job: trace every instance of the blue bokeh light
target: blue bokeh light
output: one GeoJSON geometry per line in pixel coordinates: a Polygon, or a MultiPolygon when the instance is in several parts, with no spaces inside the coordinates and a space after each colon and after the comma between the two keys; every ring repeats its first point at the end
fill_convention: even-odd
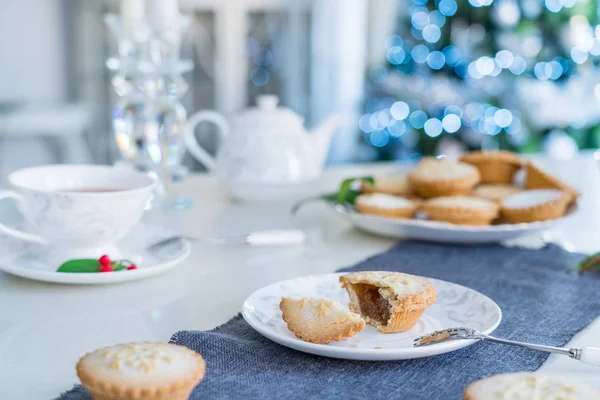
{"type": "Polygon", "coordinates": [[[445,57],[443,53],[439,51],[432,51],[427,58],[427,63],[429,67],[435,70],[439,70],[440,69],[444,66],[445,62],[445,57]]]}
{"type": "Polygon", "coordinates": [[[427,61],[427,58],[429,54],[429,50],[426,46],[421,44],[414,47],[411,51],[411,55],[413,59],[416,63],[423,64],[427,61]]]}
{"type": "Polygon", "coordinates": [[[452,16],[456,13],[458,8],[457,4],[455,0],[441,0],[439,3],[438,8],[441,13],[447,17],[452,16]]]}
{"type": "Polygon", "coordinates": [[[420,129],[423,128],[425,123],[428,119],[427,114],[422,111],[419,110],[412,112],[409,118],[409,122],[412,127],[416,129],[420,129]]]}
{"type": "Polygon", "coordinates": [[[382,147],[389,143],[389,133],[385,130],[377,130],[372,132],[371,131],[369,138],[372,145],[376,147],[382,147]]]}

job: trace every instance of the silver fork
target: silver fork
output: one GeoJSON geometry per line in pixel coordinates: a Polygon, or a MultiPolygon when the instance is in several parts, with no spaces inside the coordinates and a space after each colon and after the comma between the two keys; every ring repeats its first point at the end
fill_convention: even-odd
{"type": "Polygon", "coordinates": [[[587,364],[596,366],[600,366],[600,348],[591,347],[575,348],[565,348],[527,343],[497,338],[483,333],[471,328],[463,327],[456,327],[438,331],[416,338],[413,343],[414,347],[419,347],[452,340],[487,340],[493,342],[510,345],[524,347],[535,350],[566,355],[587,364]]]}

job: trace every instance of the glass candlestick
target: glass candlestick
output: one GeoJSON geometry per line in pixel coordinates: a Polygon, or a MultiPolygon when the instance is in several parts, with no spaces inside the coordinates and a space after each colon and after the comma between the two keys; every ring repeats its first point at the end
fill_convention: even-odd
{"type": "Polygon", "coordinates": [[[192,205],[191,199],[182,197],[181,183],[187,175],[187,168],[181,165],[185,151],[185,145],[183,140],[187,114],[179,99],[188,91],[188,84],[181,75],[194,67],[190,60],[179,60],[179,53],[181,38],[189,23],[189,18],[182,15],[174,26],[153,30],[146,24],[139,24],[137,31],[124,30],[118,17],[109,14],[105,19],[107,24],[117,39],[118,55],[107,60],[107,67],[114,72],[112,83],[116,93],[120,97],[116,104],[113,115],[113,125],[115,140],[125,162],[140,170],[151,171],[162,181],[162,187],[167,191],[160,202],[166,207],[186,208],[192,205]]]}

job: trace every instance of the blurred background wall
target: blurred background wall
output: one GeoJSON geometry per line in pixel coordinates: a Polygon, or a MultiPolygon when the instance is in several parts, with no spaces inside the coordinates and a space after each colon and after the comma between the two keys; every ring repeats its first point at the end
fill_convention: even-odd
{"type": "MultiPolygon", "coordinates": [[[[211,107],[229,116],[253,104],[256,94],[278,94],[283,104],[304,115],[309,128],[330,112],[342,113],[346,122],[335,137],[329,157],[330,163],[384,160],[414,160],[425,154],[449,154],[475,148],[506,148],[519,151],[546,151],[557,157],[571,157],[578,149],[597,147],[600,141],[598,97],[600,93],[596,56],[600,55],[597,2],[592,0],[181,0],[181,9],[194,17],[183,47],[183,55],[192,59],[196,68],[184,76],[190,87],[183,101],[189,113],[211,107]]],[[[120,158],[111,133],[111,113],[115,100],[105,59],[114,52],[114,41],[102,20],[106,12],[119,12],[118,0],[1,0],[0,11],[0,173],[26,165],[66,161],[114,162],[120,158]]],[[[196,135],[214,152],[218,146],[211,126],[201,126],[196,135]]],[[[189,159],[185,163],[196,169],[203,168],[189,159]]]]}

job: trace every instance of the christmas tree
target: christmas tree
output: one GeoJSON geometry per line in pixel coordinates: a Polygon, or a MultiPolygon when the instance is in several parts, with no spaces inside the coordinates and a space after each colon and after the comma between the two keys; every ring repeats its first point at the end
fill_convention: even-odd
{"type": "Polygon", "coordinates": [[[464,150],[497,148],[521,151],[539,151],[545,146],[559,146],[559,151],[598,146],[598,122],[600,118],[600,76],[594,61],[600,54],[598,8],[595,0],[454,0],[409,0],[398,18],[397,31],[386,39],[386,63],[370,67],[364,114],[358,122],[366,143],[374,148],[378,159],[407,159],[424,155],[464,150]]]}

